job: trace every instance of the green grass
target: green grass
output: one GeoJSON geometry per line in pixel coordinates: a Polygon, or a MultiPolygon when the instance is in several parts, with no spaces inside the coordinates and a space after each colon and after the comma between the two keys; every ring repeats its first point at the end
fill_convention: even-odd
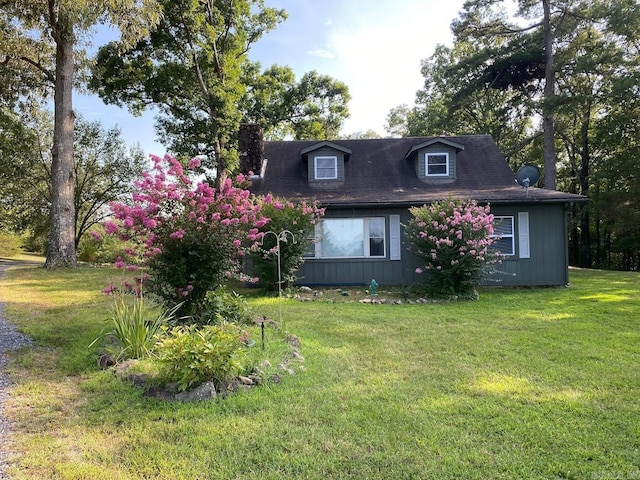
{"type": "Polygon", "coordinates": [[[114,479],[279,479],[283,478],[496,479],[640,479],[640,277],[630,273],[571,270],[569,288],[511,289],[483,289],[479,301],[417,305],[367,305],[341,298],[311,302],[250,296],[253,311],[278,320],[280,305],[286,329],[301,337],[306,370],[284,378],[282,382],[204,405],[164,403],[141,396],[141,391],[97,369],[94,353],[86,348],[103,326],[111,304],[99,292],[115,275],[111,270],[87,269],[51,273],[38,268],[12,271],[0,281],[0,297],[9,304],[5,312],[24,331],[33,336],[37,347],[19,353],[11,371],[17,382],[6,412],[18,423],[11,447],[15,453],[9,478],[114,479]]]}

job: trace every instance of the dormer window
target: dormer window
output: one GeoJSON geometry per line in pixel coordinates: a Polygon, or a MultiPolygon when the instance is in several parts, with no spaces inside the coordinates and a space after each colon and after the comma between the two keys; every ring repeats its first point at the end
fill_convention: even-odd
{"type": "Polygon", "coordinates": [[[333,180],[338,178],[337,166],[338,162],[336,156],[316,156],[315,159],[315,179],[320,180],[333,180]]]}
{"type": "Polygon", "coordinates": [[[405,158],[413,161],[414,166],[417,177],[423,182],[434,185],[452,183],[456,180],[457,174],[457,170],[458,154],[464,150],[464,146],[450,139],[446,138],[436,137],[412,146],[405,156],[405,158]]]}
{"type": "Polygon", "coordinates": [[[307,172],[310,185],[319,188],[333,188],[338,185],[342,184],[345,180],[345,164],[349,159],[352,153],[349,148],[327,141],[323,141],[311,145],[301,150],[301,160],[306,163],[307,172]]]}
{"type": "Polygon", "coordinates": [[[449,176],[449,169],[450,165],[449,160],[449,154],[445,152],[441,153],[425,153],[425,176],[430,177],[449,176]]]}

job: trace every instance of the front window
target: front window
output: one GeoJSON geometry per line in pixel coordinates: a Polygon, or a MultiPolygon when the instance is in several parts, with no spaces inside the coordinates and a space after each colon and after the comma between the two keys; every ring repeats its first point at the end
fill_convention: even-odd
{"type": "Polygon", "coordinates": [[[499,254],[509,256],[515,254],[514,218],[515,217],[510,216],[494,216],[494,232],[492,236],[494,240],[491,247],[499,253],[499,254]]]}
{"type": "Polygon", "coordinates": [[[319,156],[315,158],[315,179],[337,179],[337,157],[333,156],[319,156]]]}
{"type": "Polygon", "coordinates": [[[425,153],[425,160],[426,176],[449,176],[449,153],[425,153]]]}
{"type": "Polygon", "coordinates": [[[315,258],[348,258],[385,257],[385,223],[384,218],[373,218],[324,219],[317,224],[316,231],[317,236],[315,248],[315,258]]]}

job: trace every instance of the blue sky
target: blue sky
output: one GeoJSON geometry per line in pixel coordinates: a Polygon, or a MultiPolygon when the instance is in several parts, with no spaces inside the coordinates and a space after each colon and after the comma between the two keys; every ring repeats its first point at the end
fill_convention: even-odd
{"type": "MultiPolygon", "coordinates": [[[[420,73],[420,62],[432,54],[438,43],[451,44],[450,24],[462,7],[462,0],[266,0],[266,5],[287,10],[289,18],[257,43],[248,54],[252,60],[261,62],[264,67],[274,64],[289,65],[299,78],[307,71],[314,70],[333,77],[348,84],[352,98],[349,107],[352,116],[343,125],[343,134],[372,129],[383,135],[386,116],[391,108],[402,103],[412,104],[417,90],[422,87],[423,79],[420,73]]],[[[156,142],[153,111],[146,113],[141,117],[133,117],[124,109],[105,105],[96,96],[76,95],[73,107],[89,120],[99,119],[106,128],[118,124],[128,144],[139,143],[146,153],[164,154],[164,148],[156,142]]],[[[94,44],[99,47],[99,37],[94,44]]]]}

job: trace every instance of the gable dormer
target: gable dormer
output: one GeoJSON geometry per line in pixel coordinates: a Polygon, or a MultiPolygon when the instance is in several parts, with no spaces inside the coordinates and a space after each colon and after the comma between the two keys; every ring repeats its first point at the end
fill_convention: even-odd
{"type": "Polygon", "coordinates": [[[443,138],[434,138],[415,145],[406,153],[405,158],[413,160],[416,173],[418,178],[426,183],[448,183],[453,182],[456,178],[457,167],[456,162],[458,153],[464,149],[464,146],[451,140],[443,138]]]}
{"type": "Polygon", "coordinates": [[[344,170],[344,164],[350,157],[352,153],[350,149],[328,141],[323,141],[310,146],[301,150],[301,155],[303,159],[307,161],[308,179],[310,184],[321,185],[331,185],[344,182],[345,178],[344,170]]]}

